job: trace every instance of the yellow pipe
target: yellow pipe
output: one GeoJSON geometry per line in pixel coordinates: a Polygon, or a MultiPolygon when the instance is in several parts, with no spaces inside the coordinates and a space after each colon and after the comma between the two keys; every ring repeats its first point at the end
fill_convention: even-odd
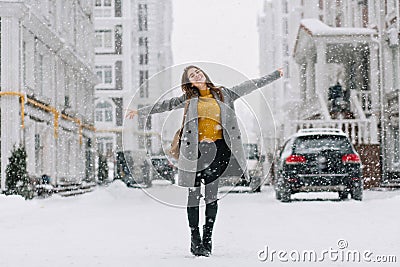
{"type": "Polygon", "coordinates": [[[24,128],[24,109],[25,95],[23,93],[19,92],[0,92],[0,96],[18,96],[20,97],[21,107],[21,128],[24,128]]]}
{"type": "MultiPolygon", "coordinates": [[[[60,115],[63,119],[71,121],[79,125],[79,131],[78,129],[79,136],[79,143],[82,144],[82,140],[83,136],[82,132],[82,128],[85,128],[94,132],[96,131],[96,128],[92,125],[83,124],[80,119],[71,117],[67,115],[63,114],[54,107],[45,105],[27,97],[27,102],[39,108],[49,112],[53,113],[54,117],[54,138],[58,138],[59,119],[60,115]]],[[[0,92],[0,96],[16,96],[20,97],[21,107],[21,128],[24,128],[24,124],[25,102],[25,95],[20,92],[0,92]]]]}
{"type": "Polygon", "coordinates": [[[28,98],[28,103],[29,103],[42,109],[48,112],[49,112],[53,113],[54,119],[54,137],[57,138],[58,138],[58,130],[59,122],[58,124],[59,116],[59,111],[58,111],[53,107],[44,105],[32,99],[28,98]]]}

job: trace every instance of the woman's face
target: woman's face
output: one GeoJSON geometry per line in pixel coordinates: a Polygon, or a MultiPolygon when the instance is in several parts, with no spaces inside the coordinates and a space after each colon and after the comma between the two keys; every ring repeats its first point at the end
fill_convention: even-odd
{"type": "Polygon", "coordinates": [[[206,81],[206,78],[202,71],[196,68],[190,68],[187,73],[188,78],[192,85],[198,87],[196,88],[200,88],[206,81]]]}

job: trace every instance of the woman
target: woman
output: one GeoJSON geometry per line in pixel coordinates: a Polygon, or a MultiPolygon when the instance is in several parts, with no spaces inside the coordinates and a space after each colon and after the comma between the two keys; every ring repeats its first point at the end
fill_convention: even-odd
{"type": "Polygon", "coordinates": [[[182,77],[181,87],[184,94],[179,97],[174,97],[140,109],[128,111],[127,118],[131,119],[137,115],[145,116],[151,114],[172,110],[186,106],[186,112],[181,140],[180,153],[178,164],[179,185],[189,187],[188,191],[187,212],[189,226],[191,230],[191,253],[196,256],[210,256],[212,249],[212,243],[211,238],[218,207],[217,199],[218,187],[218,178],[228,176],[244,177],[248,179],[246,171],[246,161],[241,140],[241,136],[235,112],[234,101],[243,96],[283,76],[283,70],[279,69],[272,73],[258,79],[250,80],[229,89],[224,87],[218,87],[213,84],[207,74],[198,67],[192,65],[185,68],[182,77]],[[200,235],[199,222],[200,184],[205,183],[205,224],[203,228],[203,239],[200,235]]]}

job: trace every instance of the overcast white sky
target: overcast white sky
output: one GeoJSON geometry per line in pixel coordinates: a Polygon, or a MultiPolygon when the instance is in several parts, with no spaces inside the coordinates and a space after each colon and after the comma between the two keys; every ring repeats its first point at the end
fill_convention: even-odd
{"type": "Polygon", "coordinates": [[[263,0],[173,0],[173,21],[174,19],[172,38],[172,44],[174,64],[178,64],[196,61],[209,61],[226,65],[233,68],[251,78],[257,77],[259,74],[258,42],[257,19],[262,10],[263,0]]]}

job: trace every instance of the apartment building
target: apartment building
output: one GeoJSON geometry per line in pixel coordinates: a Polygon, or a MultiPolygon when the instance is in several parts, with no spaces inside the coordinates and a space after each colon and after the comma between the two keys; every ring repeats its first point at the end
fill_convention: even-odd
{"type": "Polygon", "coordinates": [[[50,176],[52,184],[76,182],[94,179],[94,120],[93,115],[94,89],[97,79],[93,71],[94,63],[92,5],[86,1],[36,0],[27,0],[23,1],[0,1],[1,69],[1,189],[5,190],[6,178],[5,171],[13,145],[25,144],[27,155],[27,170],[30,176],[40,176],[44,174],[50,176]]]}
{"type": "Polygon", "coordinates": [[[111,167],[116,159],[116,152],[121,151],[129,152],[133,157],[136,166],[141,164],[146,154],[157,154],[161,152],[161,134],[163,130],[160,117],[136,118],[132,121],[124,120],[124,113],[127,108],[137,108],[154,103],[171,85],[170,77],[165,77],[161,81],[153,82],[150,78],[172,65],[171,35],[172,27],[172,1],[138,0],[94,0],[95,39],[95,66],[96,72],[101,82],[96,87],[95,111],[97,147],[99,153],[107,156],[111,167]]]}

